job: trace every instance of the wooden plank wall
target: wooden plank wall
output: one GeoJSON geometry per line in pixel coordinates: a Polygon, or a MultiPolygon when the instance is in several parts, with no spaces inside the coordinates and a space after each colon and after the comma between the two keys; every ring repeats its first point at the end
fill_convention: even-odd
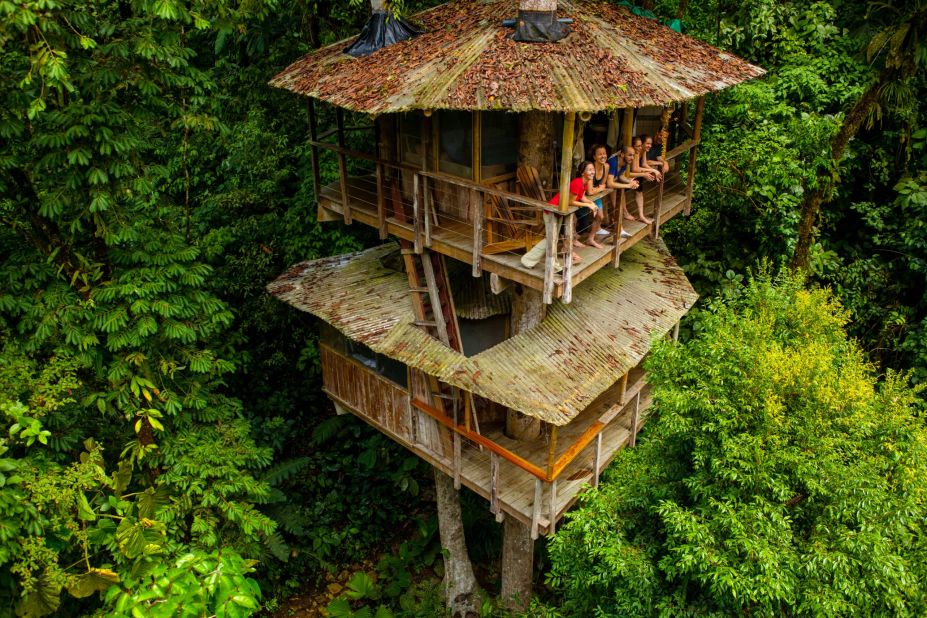
{"type": "Polygon", "coordinates": [[[408,391],[391,381],[377,374],[359,363],[336,352],[327,346],[321,345],[320,350],[324,387],[359,412],[367,416],[375,423],[383,426],[404,439],[413,442],[413,418],[408,391]]]}

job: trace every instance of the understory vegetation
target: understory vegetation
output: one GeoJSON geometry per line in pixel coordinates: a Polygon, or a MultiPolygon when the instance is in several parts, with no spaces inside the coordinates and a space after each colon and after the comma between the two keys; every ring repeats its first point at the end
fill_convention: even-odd
{"type": "MultiPolygon", "coordinates": [[[[316,221],[304,99],[266,86],[272,76],[303,53],[359,32],[367,16],[365,6],[330,1],[14,0],[0,7],[0,615],[240,616],[285,609],[291,595],[323,593],[331,616],[432,616],[440,612],[441,559],[429,466],[353,417],[336,416],[322,391],[315,319],[267,296],[264,286],[294,263],[377,244],[373,230],[316,221]]],[[[927,380],[927,54],[924,0],[876,3],[711,0],[703,4],[661,0],[651,7],[661,17],[683,16],[686,32],[766,68],[768,75],[708,98],[692,214],[661,231],[703,299],[684,325],[681,346],[659,345],[651,363],[658,406],[638,449],[625,451],[541,556],[534,615],[924,615],[926,600],[924,384],[927,380]],[[783,276],[799,246],[808,195],[822,194],[804,277],[783,276]],[[874,85],[878,95],[839,157],[832,147],[851,109],[874,85]]],[[[482,613],[493,614],[500,530],[479,499],[463,496],[471,556],[489,592],[482,613]]],[[[325,163],[323,181],[337,179],[336,165],[325,163]]],[[[408,13],[438,3],[405,1],[408,13]]]]}

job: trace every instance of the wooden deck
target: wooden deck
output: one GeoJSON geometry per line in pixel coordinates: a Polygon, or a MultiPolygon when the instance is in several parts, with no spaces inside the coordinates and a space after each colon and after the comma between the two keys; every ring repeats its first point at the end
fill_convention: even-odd
{"type": "MultiPolygon", "coordinates": [[[[474,215],[469,212],[466,218],[445,216],[438,207],[437,225],[431,227],[429,249],[466,263],[474,263],[474,215]]],[[[520,260],[524,250],[490,254],[480,253],[479,262],[482,269],[504,278],[541,291],[544,287],[543,260],[533,270],[523,266],[520,260]]],[[[378,229],[380,225],[377,208],[378,201],[376,180],[373,175],[348,177],[346,184],[351,219],[378,229]]],[[[576,250],[583,260],[572,268],[572,286],[576,285],[605,266],[614,262],[614,244],[616,237],[613,227],[610,235],[598,240],[605,248],[599,249],[589,246],[576,250]]],[[[687,204],[686,181],[679,174],[671,173],[664,183],[659,222],[661,226],[684,210],[687,204]]],[[[322,187],[319,202],[319,221],[343,221],[344,215],[341,182],[322,187]]],[[[630,236],[620,239],[619,255],[659,228],[636,221],[623,221],[624,229],[630,236]]],[[[387,233],[405,240],[415,241],[416,232],[413,225],[389,216],[385,220],[387,233]]],[[[658,187],[652,186],[645,193],[645,213],[653,219],[658,187]]],[[[561,297],[565,288],[562,275],[555,275],[554,280],[554,297],[561,297]]],[[[625,191],[631,214],[637,214],[632,191],[625,191]]]]}
{"type": "MultiPolygon", "coordinates": [[[[634,444],[637,433],[646,421],[651,400],[643,369],[637,368],[630,372],[626,386],[618,382],[599,397],[571,423],[559,428],[555,455],[557,459],[573,448],[572,459],[552,482],[542,480],[524,469],[465,438],[460,438],[459,482],[491,502],[489,508],[498,510],[497,517],[512,516],[528,526],[535,526],[537,535],[548,534],[586,486],[597,484],[599,476],[621,448],[634,444]],[[608,419],[597,436],[580,449],[576,449],[577,441],[604,418],[608,419]]],[[[410,404],[410,395],[407,389],[378,375],[363,365],[328,348],[323,348],[323,379],[325,391],[341,411],[349,411],[450,476],[455,477],[453,439],[450,430],[410,404]]],[[[516,454],[539,468],[550,470],[550,432],[544,433],[535,441],[515,441],[505,436],[501,425],[484,424],[481,428],[482,437],[516,454]]]]}

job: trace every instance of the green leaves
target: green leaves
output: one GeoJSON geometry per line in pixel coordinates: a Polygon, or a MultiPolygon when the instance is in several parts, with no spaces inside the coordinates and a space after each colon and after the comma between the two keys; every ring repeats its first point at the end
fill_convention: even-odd
{"type": "Polygon", "coordinates": [[[891,375],[879,386],[857,347],[845,337],[846,315],[826,292],[804,290],[800,281],[760,276],[698,316],[698,334],[684,346],[660,342],[649,364],[657,417],[647,426],[647,438],[635,449],[621,454],[597,492],[592,492],[551,543],[552,583],[562,587],[570,612],[586,615],[595,610],[616,614],[679,613],[681,601],[698,613],[791,615],[918,615],[927,609],[927,596],[914,582],[927,575],[922,529],[927,491],[927,430],[911,415],[915,393],[897,376],[891,375]]]}

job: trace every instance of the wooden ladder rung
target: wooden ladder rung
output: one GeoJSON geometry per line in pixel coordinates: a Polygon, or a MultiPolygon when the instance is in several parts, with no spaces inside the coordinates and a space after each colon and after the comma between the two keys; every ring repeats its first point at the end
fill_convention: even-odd
{"type": "Polygon", "coordinates": [[[412,249],[401,249],[401,255],[419,255],[412,249]]]}
{"type": "Polygon", "coordinates": [[[442,398],[440,399],[449,400],[453,400],[454,396],[443,393],[441,392],[435,391],[431,393],[433,397],[442,398]]]}
{"type": "Polygon", "coordinates": [[[437,325],[435,321],[419,320],[415,320],[413,323],[414,325],[422,327],[436,327],[437,325]]]}
{"type": "Polygon", "coordinates": [[[410,292],[414,293],[427,294],[429,291],[427,287],[410,287],[410,292]]]}

